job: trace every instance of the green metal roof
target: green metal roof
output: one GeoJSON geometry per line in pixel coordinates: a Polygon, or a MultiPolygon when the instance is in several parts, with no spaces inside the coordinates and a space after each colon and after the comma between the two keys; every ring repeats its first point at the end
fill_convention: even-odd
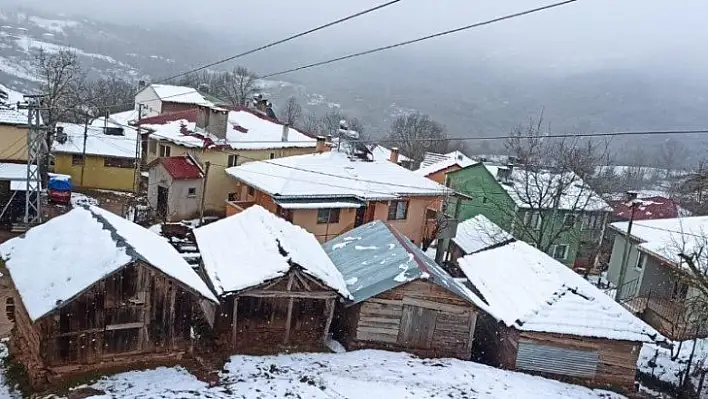
{"type": "Polygon", "coordinates": [[[383,221],[376,220],[348,232],[324,244],[325,251],[342,274],[355,304],[417,279],[426,279],[456,294],[462,298],[476,305],[485,306],[482,300],[466,287],[453,278],[406,237],[383,221]]]}

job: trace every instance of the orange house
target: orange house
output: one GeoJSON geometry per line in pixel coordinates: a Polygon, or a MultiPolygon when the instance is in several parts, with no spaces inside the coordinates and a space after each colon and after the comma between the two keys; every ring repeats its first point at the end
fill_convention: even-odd
{"type": "Polygon", "coordinates": [[[236,181],[236,190],[230,194],[226,202],[226,215],[232,215],[256,204],[304,228],[316,236],[321,243],[374,220],[385,220],[417,245],[432,233],[431,224],[443,201],[452,191],[441,185],[387,160],[379,161],[362,160],[344,153],[327,151],[323,138],[318,138],[318,153],[281,158],[267,161],[252,162],[226,169],[226,173],[236,181]]]}

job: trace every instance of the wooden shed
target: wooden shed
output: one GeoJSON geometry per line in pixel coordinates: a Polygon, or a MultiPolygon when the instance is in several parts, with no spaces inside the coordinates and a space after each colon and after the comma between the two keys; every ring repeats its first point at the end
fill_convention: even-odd
{"type": "Polygon", "coordinates": [[[344,277],[352,297],[337,319],[335,327],[335,336],[349,349],[370,348],[404,351],[427,357],[453,357],[470,360],[477,316],[477,305],[482,303],[481,299],[447,273],[408,239],[387,223],[377,220],[357,228],[325,244],[325,250],[344,277]]]}
{"type": "Polygon", "coordinates": [[[25,367],[33,388],[39,390],[80,375],[123,370],[158,364],[175,364],[194,350],[201,336],[208,336],[218,301],[206,284],[167,242],[151,232],[103,209],[91,207],[75,209],[0,245],[0,254],[14,286],[15,298],[15,325],[10,343],[10,356],[25,367]]]}
{"type": "Polygon", "coordinates": [[[473,289],[481,295],[488,307],[480,316],[477,329],[475,355],[480,360],[497,367],[528,372],[584,385],[630,392],[635,390],[636,363],[643,343],[657,342],[664,339],[659,333],[567,267],[541,251],[523,242],[517,241],[503,246],[479,252],[460,259],[459,264],[473,289]]]}
{"type": "Polygon", "coordinates": [[[325,350],[325,343],[339,298],[350,298],[342,276],[325,253],[314,235],[256,205],[240,213],[196,229],[194,233],[202,257],[203,271],[219,296],[221,304],[215,326],[221,345],[234,353],[264,354],[295,350],[325,350]]]}

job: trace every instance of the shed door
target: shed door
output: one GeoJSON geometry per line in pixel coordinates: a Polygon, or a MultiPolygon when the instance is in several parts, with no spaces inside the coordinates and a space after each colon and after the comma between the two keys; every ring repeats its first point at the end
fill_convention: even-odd
{"type": "Polygon", "coordinates": [[[432,340],[437,318],[437,311],[432,309],[409,305],[404,305],[398,340],[399,344],[416,348],[430,348],[432,344],[432,340]]]}
{"type": "Polygon", "coordinates": [[[599,360],[599,352],[596,350],[587,350],[573,349],[556,346],[538,344],[531,341],[519,341],[516,363],[516,368],[519,370],[534,371],[574,377],[591,378],[595,377],[599,360]]]}

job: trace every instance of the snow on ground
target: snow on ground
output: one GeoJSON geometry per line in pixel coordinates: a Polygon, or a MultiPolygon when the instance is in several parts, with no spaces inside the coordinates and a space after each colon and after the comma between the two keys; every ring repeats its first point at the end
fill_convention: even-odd
{"type": "MultiPolygon", "coordinates": [[[[677,386],[679,383],[680,375],[685,371],[693,346],[693,341],[684,341],[675,360],[672,360],[672,353],[670,349],[660,347],[650,344],[643,345],[637,364],[640,371],[646,374],[651,375],[664,382],[677,386]]],[[[696,340],[696,349],[694,354],[692,370],[696,368],[704,369],[708,369],[708,338],[696,340]]],[[[698,377],[692,377],[696,386],[698,381],[698,377]]],[[[676,342],[674,352],[678,350],[678,344],[676,342]]]]}
{"type": "Polygon", "coordinates": [[[81,193],[76,192],[72,192],[71,195],[71,199],[70,199],[72,207],[85,206],[98,206],[99,204],[98,200],[81,193]]]}
{"type": "Polygon", "coordinates": [[[222,372],[220,385],[211,388],[181,368],[158,368],[153,370],[128,372],[101,379],[91,386],[104,391],[106,395],[93,398],[255,398],[361,399],[380,398],[402,399],[423,398],[461,399],[466,398],[514,398],[519,399],[542,398],[546,399],[559,398],[587,399],[594,398],[624,398],[617,394],[563,383],[520,373],[505,371],[474,363],[450,359],[429,360],[416,358],[408,354],[369,350],[336,354],[299,354],[259,357],[249,356],[233,356],[222,372]]]}

